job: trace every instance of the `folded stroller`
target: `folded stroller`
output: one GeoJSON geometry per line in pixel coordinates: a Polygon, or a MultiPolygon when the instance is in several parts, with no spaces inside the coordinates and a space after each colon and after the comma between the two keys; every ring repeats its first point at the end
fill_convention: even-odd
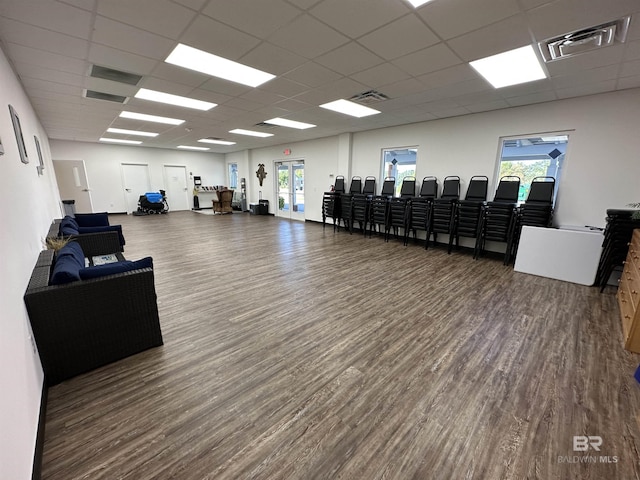
{"type": "Polygon", "coordinates": [[[169,208],[164,189],[157,192],[148,192],[139,197],[137,215],[163,214],[169,212],[169,208]]]}

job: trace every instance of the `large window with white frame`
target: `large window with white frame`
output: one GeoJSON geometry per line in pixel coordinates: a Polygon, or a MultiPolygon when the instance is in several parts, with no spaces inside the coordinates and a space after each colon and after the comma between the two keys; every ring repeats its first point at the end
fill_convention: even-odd
{"type": "Polygon", "coordinates": [[[378,185],[382,185],[384,178],[389,177],[394,177],[396,182],[395,196],[399,196],[402,182],[405,177],[415,177],[416,173],[417,147],[400,147],[396,148],[386,148],[382,149],[382,168],[381,177],[378,185]]]}
{"type": "Polygon", "coordinates": [[[503,176],[518,176],[520,180],[520,189],[518,199],[519,204],[527,200],[532,180],[537,177],[553,177],[555,181],[554,202],[557,195],[557,191],[562,170],[566,155],[570,136],[566,133],[546,133],[540,134],[523,135],[516,137],[501,137],[500,142],[500,147],[496,172],[495,185],[503,176]]]}

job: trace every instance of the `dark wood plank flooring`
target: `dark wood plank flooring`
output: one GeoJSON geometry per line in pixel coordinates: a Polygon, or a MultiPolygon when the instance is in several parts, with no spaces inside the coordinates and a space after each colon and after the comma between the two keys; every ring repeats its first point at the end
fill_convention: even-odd
{"type": "Polygon", "coordinates": [[[113,216],[110,222],[123,224],[127,259],[153,255],[164,345],[65,382],[49,390],[43,472],[43,479],[551,479],[640,479],[640,387],[632,377],[640,356],[624,351],[614,288],[600,294],[597,289],[517,273],[494,258],[474,261],[468,254],[413,245],[333,231],[331,227],[245,214],[210,216],[189,212],[172,212],[167,215],[141,217],[113,216]],[[601,451],[573,452],[573,435],[601,435],[601,451]]]}

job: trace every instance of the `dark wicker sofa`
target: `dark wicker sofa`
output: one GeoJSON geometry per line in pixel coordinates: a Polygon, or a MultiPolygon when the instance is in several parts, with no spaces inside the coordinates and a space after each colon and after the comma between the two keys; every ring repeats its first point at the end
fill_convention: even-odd
{"type": "MultiPolygon", "coordinates": [[[[25,294],[24,299],[45,375],[46,385],[51,386],[77,375],[140,352],[163,344],[158,312],[153,268],[149,267],[60,285],[48,285],[54,262],[54,250],[45,250],[40,253],[25,294]]],[[[108,252],[91,250],[91,241],[81,245],[87,255],[101,255],[108,252]]]]}
{"type": "Polygon", "coordinates": [[[47,234],[47,238],[69,238],[76,239],[83,238],[83,249],[90,244],[90,248],[94,251],[98,250],[102,252],[124,252],[124,237],[122,233],[121,226],[117,225],[104,227],[90,228],[84,228],[81,232],[70,234],[63,234],[61,231],[61,223],[63,219],[57,219],[53,221],[47,234]]]}

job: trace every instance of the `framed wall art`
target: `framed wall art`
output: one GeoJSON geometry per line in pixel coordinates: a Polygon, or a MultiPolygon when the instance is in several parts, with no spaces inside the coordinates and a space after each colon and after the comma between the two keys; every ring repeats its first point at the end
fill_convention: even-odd
{"type": "Polygon", "coordinates": [[[39,176],[43,175],[44,167],[44,163],[40,144],[39,139],[34,134],[34,140],[39,161],[39,165],[36,166],[37,170],[39,176]]]}
{"type": "Polygon", "coordinates": [[[19,152],[22,163],[28,164],[29,162],[25,144],[22,132],[19,118],[14,108],[9,104],[9,109],[15,133],[19,152]]]}

